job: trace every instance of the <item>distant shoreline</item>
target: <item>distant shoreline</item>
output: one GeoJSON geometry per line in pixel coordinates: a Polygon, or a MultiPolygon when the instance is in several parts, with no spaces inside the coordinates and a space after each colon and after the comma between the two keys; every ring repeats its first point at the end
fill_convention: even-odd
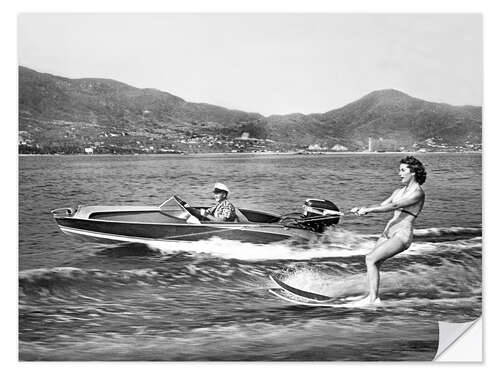
{"type": "Polygon", "coordinates": [[[18,154],[18,156],[27,156],[31,157],[36,156],[86,156],[90,157],[111,156],[166,156],[170,157],[189,156],[222,156],[253,155],[257,156],[274,155],[294,155],[307,157],[308,156],[333,155],[390,155],[413,154],[425,155],[430,154],[482,154],[482,151],[465,151],[461,152],[453,151],[436,151],[428,152],[408,151],[398,152],[394,151],[388,152],[351,151],[329,152],[307,153],[285,152],[261,152],[257,153],[251,152],[243,152],[235,153],[229,152],[207,153],[195,153],[173,154],[166,153],[122,154],[115,153],[101,154],[85,154],[81,153],[77,154],[18,154]]]}

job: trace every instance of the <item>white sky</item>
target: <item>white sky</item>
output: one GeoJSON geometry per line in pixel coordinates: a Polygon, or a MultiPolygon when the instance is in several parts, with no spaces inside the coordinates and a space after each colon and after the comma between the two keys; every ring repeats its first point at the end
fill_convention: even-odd
{"type": "Polygon", "coordinates": [[[158,14],[115,15],[105,14],[20,14],[19,19],[19,64],[40,71],[72,78],[89,77],[112,78],[140,88],[156,88],[195,102],[205,102],[230,108],[269,114],[324,112],[344,105],[374,90],[395,88],[422,99],[460,105],[467,104],[482,105],[482,19],[480,14],[444,15],[415,14],[411,15],[385,14],[158,14]]]}

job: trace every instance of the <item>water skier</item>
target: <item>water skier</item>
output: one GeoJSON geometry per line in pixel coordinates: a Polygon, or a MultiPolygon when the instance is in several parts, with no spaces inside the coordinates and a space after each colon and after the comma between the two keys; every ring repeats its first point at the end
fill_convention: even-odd
{"type": "Polygon", "coordinates": [[[400,161],[399,174],[403,187],[394,191],[391,196],[380,204],[368,207],[355,207],[350,210],[357,215],[362,216],[367,214],[394,211],[394,215],[385,228],[375,247],[366,257],[367,277],[369,293],[367,296],[353,304],[360,306],[380,303],[378,296],[379,291],[380,267],[385,260],[409,248],[413,239],[413,229],[415,220],[423,208],[425,195],[421,185],[426,181],[426,172],[422,163],[413,156],[407,156],[400,161]]]}

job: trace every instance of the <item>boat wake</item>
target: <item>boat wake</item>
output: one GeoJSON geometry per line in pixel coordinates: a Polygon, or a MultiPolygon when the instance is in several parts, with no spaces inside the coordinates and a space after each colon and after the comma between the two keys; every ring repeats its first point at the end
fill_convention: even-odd
{"type": "MultiPolygon", "coordinates": [[[[372,250],[379,236],[361,234],[343,229],[336,229],[327,232],[320,240],[314,240],[308,243],[295,244],[291,242],[287,242],[268,244],[255,244],[217,238],[194,242],[181,241],[177,242],[148,241],[147,246],[152,250],[157,251],[166,256],[181,252],[200,257],[216,257],[224,259],[235,259],[250,262],[272,260],[306,260],[322,258],[343,258],[363,256],[372,250]]],[[[405,256],[431,252],[446,249],[454,250],[469,249],[480,249],[482,245],[481,228],[430,228],[416,230],[415,241],[410,248],[400,255],[405,256]]]]}
{"type": "Polygon", "coordinates": [[[315,240],[307,243],[296,244],[292,242],[286,242],[267,244],[257,244],[217,238],[189,243],[182,241],[177,242],[149,241],[147,245],[152,249],[159,251],[164,255],[168,255],[179,252],[186,252],[196,256],[209,256],[227,259],[236,259],[245,261],[288,260],[305,260],[319,258],[342,257],[349,257],[363,255],[369,252],[374,243],[368,236],[356,234],[345,230],[338,230],[333,234],[329,234],[327,238],[320,241],[315,240]]]}

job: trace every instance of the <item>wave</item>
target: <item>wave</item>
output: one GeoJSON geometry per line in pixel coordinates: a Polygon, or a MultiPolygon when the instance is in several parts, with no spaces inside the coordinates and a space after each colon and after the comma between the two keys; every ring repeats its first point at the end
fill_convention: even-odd
{"type": "Polygon", "coordinates": [[[426,241],[439,242],[453,240],[463,239],[482,236],[482,227],[450,227],[448,228],[428,228],[418,229],[414,230],[414,239],[417,241],[422,240],[426,241]]]}
{"type": "Polygon", "coordinates": [[[180,264],[168,264],[163,267],[123,270],[118,271],[95,269],[85,269],[70,267],[60,267],[25,270],[19,273],[19,286],[20,296],[34,295],[42,297],[64,297],[73,296],[85,298],[83,294],[87,291],[96,292],[104,294],[111,289],[121,290],[125,289],[132,294],[136,290],[140,291],[152,286],[154,292],[163,288],[172,288],[189,284],[199,283],[201,287],[212,287],[217,283],[234,283],[237,279],[239,283],[252,284],[254,280],[265,276],[268,271],[260,267],[255,267],[244,264],[233,264],[229,261],[203,261],[196,258],[191,261],[180,264]]]}
{"type": "Polygon", "coordinates": [[[80,290],[88,289],[93,291],[97,288],[103,289],[116,288],[120,288],[125,285],[130,286],[134,284],[149,283],[162,283],[162,278],[159,272],[152,269],[145,269],[114,271],[95,269],[83,269],[72,267],[56,267],[52,268],[44,268],[19,271],[19,287],[21,295],[34,292],[43,295],[53,295],[56,293],[72,292],[73,288],[80,290]]]}

